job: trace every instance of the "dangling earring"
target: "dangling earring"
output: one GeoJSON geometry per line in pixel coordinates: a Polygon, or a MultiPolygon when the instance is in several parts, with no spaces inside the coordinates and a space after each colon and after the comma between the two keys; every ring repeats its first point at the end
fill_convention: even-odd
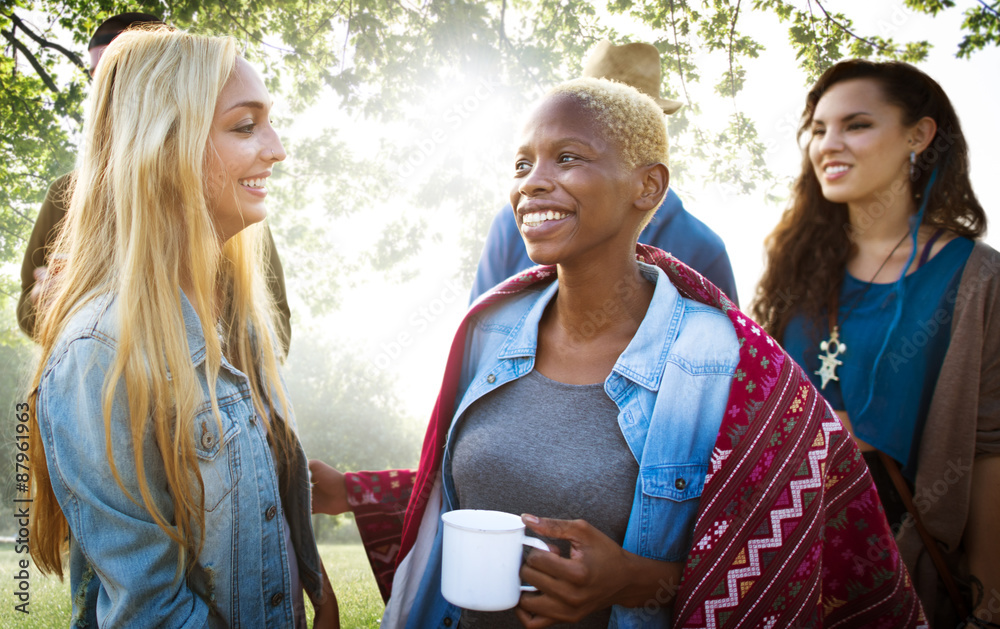
{"type": "Polygon", "coordinates": [[[910,151],[910,177],[911,181],[915,181],[917,177],[916,160],[916,155],[914,151],[910,151]]]}

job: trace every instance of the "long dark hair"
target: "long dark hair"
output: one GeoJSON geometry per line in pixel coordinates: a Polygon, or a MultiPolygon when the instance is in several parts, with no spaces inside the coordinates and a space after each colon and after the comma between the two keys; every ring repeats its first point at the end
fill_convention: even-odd
{"type": "MultiPolygon", "coordinates": [[[[799,312],[815,322],[839,291],[847,262],[856,251],[846,204],[832,202],[824,198],[805,146],[803,150],[802,170],[794,185],[792,198],[778,225],[765,241],[767,265],[757,290],[750,313],[771,335],[780,340],[790,319],[799,312]]],[[[902,109],[904,125],[912,125],[925,116],[936,120],[937,132],[927,148],[917,156],[915,174],[911,178],[910,192],[917,207],[933,171],[937,170],[937,178],[929,193],[923,224],[972,238],[980,237],[986,230],[986,216],[973,191],[969,177],[968,147],[952,104],[938,83],[912,65],[900,62],[874,62],[860,59],[839,62],[827,70],[808,93],[798,136],[801,145],[802,134],[810,133],[814,111],[821,97],[835,84],[852,79],[871,79],[879,85],[886,101],[902,109]]]]}

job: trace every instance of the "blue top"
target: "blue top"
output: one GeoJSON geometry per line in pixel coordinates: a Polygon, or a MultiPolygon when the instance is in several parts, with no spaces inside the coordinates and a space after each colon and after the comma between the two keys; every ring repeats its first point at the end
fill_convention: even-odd
{"type": "Polygon", "coordinates": [[[830,380],[824,390],[816,372],[820,366],[819,342],[830,337],[825,313],[818,326],[800,314],[790,321],[784,334],[784,346],[835,410],[846,410],[857,436],[900,462],[906,475],[912,480],[915,476],[917,452],[923,427],[941,366],[950,341],[950,327],[961,276],[974,242],[965,238],[955,238],[925,264],[903,279],[903,314],[878,366],[871,403],[866,410],[875,361],[895,313],[896,283],[873,284],[859,280],[846,273],[840,292],[838,311],[839,337],[847,349],[837,358],[843,362],[835,371],[840,380],[830,380]]]}
{"type": "MultiPolygon", "coordinates": [[[[102,405],[105,376],[117,356],[118,312],[114,296],[95,297],[69,319],[50,356],[38,388],[37,417],[53,491],[69,525],[70,591],[74,594],[71,627],[283,627],[296,627],[293,564],[314,597],[321,594],[320,562],[311,524],[311,497],[306,457],[299,442],[295,443],[286,492],[279,480],[266,431],[252,404],[249,379],[223,356],[215,385],[219,414],[212,412],[204,366],[207,351],[199,317],[182,292],[182,311],[190,354],[203,395],[197,416],[184,428],[193,432],[198,467],[204,484],[204,540],[194,568],[176,579],[178,546],[153,520],[140,497],[138,472],[134,462],[127,394],[121,383],[115,390],[111,410],[111,447],[126,494],[109,472],[102,405]],[[285,543],[290,537],[294,552],[285,543]]],[[[168,490],[163,460],[150,429],[144,436],[145,478],[154,504],[168,520],[173,514],[173,500],[168,490]]]]}
{"type": "MultiPolygon", "coordinates": [[[[654,246],[668,252],[703,275],[720,289],[738,306],[738,298],[732,267],[722,239],[706,225],[684,209],[682,201],[670,188],[664,201],[650,222],[639,236],[639,242],[654,246]]],[[[518,229],[511,205],[507,204],[493,219],[478,266],[470,299],[470,303],[502,281],[535,265],[528,256],[526,248],[518,229]]]]}
{"type": "MultiPolygon", "coordinates": [[[[731,321],[719,310],[682,297],[659,268],[639,263],[644,276],[656,285],[653,298],[640,327],[604,382],[604,390],[618,408],[617,424],[639,467],[623,549],[641,556],[666,561],[683,561],[689,551],[698,505],[739,357],[739,345],[731,321]]],[[[538,343],[538,323],[545,309],[558,290],[558,281],[522,292],[487,309],[473,322],[467,342],[453,420],[448,434],[443,459],[441,513],[458,508],[452,468],[456,433],[470,405],[490,392],[532,371],[538,343]]],[[[442,599],[440,578],[442,533],[439,518],[424,518],[418,538],[435,536],[425,564],[418,564],[416,548],[396,573],[394,593],[406,592],[404,580],[417,579],[419,583],[406,626],[412,629],[457,626],[461,610],[442,599]]],[[[663,609],[613,607],[611,626],[669,628],[671,611],[663,609]]],[[[390,605],[408,604],[390,600],[390,605]]]]}

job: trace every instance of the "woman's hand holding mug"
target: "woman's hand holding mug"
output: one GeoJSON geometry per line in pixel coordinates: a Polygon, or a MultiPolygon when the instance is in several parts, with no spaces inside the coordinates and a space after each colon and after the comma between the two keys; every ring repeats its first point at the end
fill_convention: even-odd
{"type": "Polygon", "coordinates": [[[577,622],[592,612],[612,606],[640,607],[651,602],[660,605],[672,605],[684,565],[645,558],[626,551],[613,540],[584,520],[562,520],[542,518],[526,514],[521,517],[529,529],[546,538],[567,540],[570,544],[570,557],[565,558],[556,553],[530,553],[521,569],[521,578],[538,589],[538,594],[524,593],[515,611],[522,624],[529,629],[540,629],[561,622],[577,622]]]}

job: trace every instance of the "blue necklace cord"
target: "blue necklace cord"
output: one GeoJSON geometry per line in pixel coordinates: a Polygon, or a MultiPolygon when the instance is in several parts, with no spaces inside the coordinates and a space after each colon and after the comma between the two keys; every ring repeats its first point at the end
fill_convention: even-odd
{"type": "Polygon", "coordinates": [[[894,316],[875,360],[869,380],[869,389],[866,401],[858,415],[859,419],[867,410],[874,398],[875,378],[880,364],[893,334],[897,328],[902,316],[905,287],[903,281],[916,256],[918,241],[918,232],[923,220],[929,199],[929,193],[937,178],[939,167],[935,166],[924,189],[922,202],[917,214],[910,219],[910,227],[912,243],[912,250],[890,294],[894,296],[896,304],[894,316]]]}

